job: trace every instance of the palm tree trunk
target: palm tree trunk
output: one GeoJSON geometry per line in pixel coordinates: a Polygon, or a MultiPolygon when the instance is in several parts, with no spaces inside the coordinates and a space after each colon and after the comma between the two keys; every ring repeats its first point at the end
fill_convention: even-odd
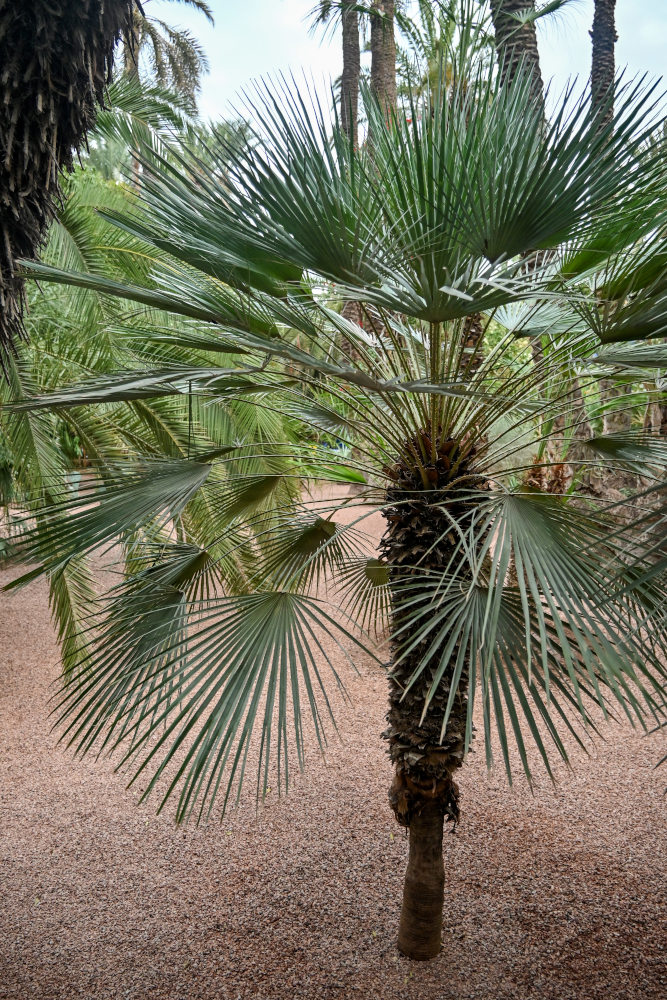
{"type": "MultiPolygon", "coordinates": [[[[341,127],[351,140],[353,147],[358,149],[358,109],[360,74],[360,50],[359,17],[354,0],[349,0],[341,6],[343,68],[341,82],[341,127]]],[[[345,300],[341,312],[343,318],[363,327],[362,309],[360,302],[345,300]]],[[[342,350],[353,363],[359,360],[359,353],[354,343],[342,337],[342,350]]]]}
{"type": "MultiPolygon", "coordinates": [[[[643,424],[644,430],[650,433],[663,435],[667,438],[667,404],[656,401],[650,401],[647,406],[643,424]]],[[[651,383],[645,384],[645,388],[651,392],[655,389],[651,383]]]]}
{"type": "Polygon", "coordinates": [[[355,4],[349,0],[342,7],[341,17],[342,25],[342,43],[343,65],[341,84],[341,125],[344,132],[351,138],[354,148],[358,148],[358,104],[360,73],[360,53],[359,20],[355,4]]]}
{"type": "MultiPolygon", "coordinates": [[[[530,20],[522,24],[514,15],[522,11],[535,10],[535,0],[490,0],[491,14],[494,30],[498,62],[503,84],[513,81],[520,69],[529,75],[531,90],[538,108],[544,113],[544,89],[541,71],[535,23],[530,20]]],[[[557,440],[570,418],[563,414],[555,423],[547,449],[547,454],[552,468],[539,474],[545,489],[559,495],[571,485],[574,474],[573,466],[563,463],[562,445],[557,440]]],[[[592,429],[586,415],[583,397],[577,377],[573,377],[571,384],[573,407],[577,424],[570,449],[570,455],[573,460],[582,452],[581,443],[592,436],[592,429]]],[[[538,340],[532,344],[533,360],[536,365],[542,363],[542,350],[538,340]]],[[[526,269],[536,266],[536,257],[527,256],[526,269]]],[[[528,474],[529,479],[535,480],[536,473],[533,468],[528,474]]],[[[590,477],[586,476],[586,486],[591,489],[590,477]]]]}
{"type": "MultiPolygon", "coordinates": [[[[615,61],[615,44],[617,40],[615,25],[615,14],[616,0],[595,0],[593,27],[590,33],[592,40],[591,90],[593,106],[597,113],[601,127],[607,126],[613,118],[614,108],[615,61]]],[[[619,384],[613,380],[605,379],[600,382],[600,389],[606,404],[617,400],[621,404],[608,410],[603,417],[603,434],[617,434],[629,431],[632,423],[631,403],[632,387],[619,384]]],[[[616,472],[606,478],[610,486],[618,488],[636,486],[636,477],[620,472],[616,472]]]]}
{"type": "Polygon", "coordinates": [[[513,16],[528,9],[534,12],[535,6],[534,0],[491,0],[490,6],[502,83],[513,81],[520,67],[530,76],[531,90],[538,105],[544,107],[544,91],[540,65],[535,24],[532,20],[522,23],[513,16]]]}
{"type": "MultiPolygon", "coordinates": [[[[381,547],[390,568],[392,587],[392,650],[394,661],[390,676],[388,727],[384,734],[395,772],[388,796],[397,821],[410,830],[410,856],[406,876],[398,946],[403,953],[413,959],[433,958],[440,950],[444,886],[442,839],[444,820],[459,821],[459,790],[453,776],[463,763],[467,715],[469,670],[466,664],[457,683],[445,732],[441,731],[450,696],[457,653],[454,649],[443,677],[432,692],[435,673],[441,663],[439,654],[425,661],[433,637],[419,640],[406,656],[402,654],[420,627],[419,621],[407,618],[402,584],[423,571],[443,572],[452,558],[454,541],[449,541],[451,521],[442,506],[446,501],[448,514],[463,521],[469,511],[466,501],[457,502],[456,493],[447,489],[454,466],[459,476],[466,475],[466,463],[453,440],[432,443],[430,431],[425,429],[418,440],[406,444],[405,457],[389,471],[395,485],[388,490],[387,527],[381,547]],[[425,470],[420,470],[410,456],[418,452],[436,452],[425,470]],[[430,488],[424,489],[421,471],[425,472],[430,488]]],[[[412,612],[415,595],[411,593],[412,612]]],[[[443,636],[442,650],[448,640],[443,636]]]]}
{"type": "Polygon", "coordinates": [[[478,370],[483,359],[484,323],[481,313],[474,313],[467,316],[463,324],[462,339],[467,358],[464,371],[469,376],[478,370]]]}
{"type": "Polygon", "coordinates": [[[425,804],[421,812],[414,817],[410,826],[410,845],[398,939],[398,949],[407,956],[419,960],[431,959],[437,955],[441,948],[443,903],[444,899],[444,868],[442,852],[443,830],[443,813],[437,802],[425,804]]]}
{"type": "MultiPolygon", "coordinates": [[[[142,41],[142,17],[136,8],[134,14],[132,38],[128,37],[124,40],[123,51],[123,65],[125,75],[132,80],[139,80],[139,57],[142,41]]],[[[137,192],[140,190],[141,166],[134,149],[130,152],[131,168],[131,175],[132,185],[137,192]]]]}
{"type": "MultiPolygon", "coordinates": [[[[601,128],[606,126],[613,119],[614,105],[615,59],[615,44],[617,37],[615,26],[615,14],[616,0],[595,0],[593,26],[590,33],[592,41],[591,91],[593,109],[595,109],[601,128]]],[[[622,405],[605,412],[603,419],[603,430],[605,434],[621,433],[630,429],[632,416],[628,407],[622,405]]],[[[600,383],[601,394],[607,403],[618,400],[627,395],[629,387],[619,385],[614,380],[606,379],[600,383]]]]}
{"type": "Polygon", "coordinates": [[[613,117],[613,90],[615,78],[615,44],[617,37],[615,26],[615,14],[616,0],[595,0],[593,27],[590,33],[592,40],[592,54],[591,87],[593,106],[597,108],[603,124],[607,124],[613,117]]]}
{"type": "Polygon", "coordinates": [[[394,28],[395,0],[374,0],[370,14],[371,30],[371,89],[378,99],[388,122],[395,112],[397,103],[396,62],[396,48],[394,28]]]}

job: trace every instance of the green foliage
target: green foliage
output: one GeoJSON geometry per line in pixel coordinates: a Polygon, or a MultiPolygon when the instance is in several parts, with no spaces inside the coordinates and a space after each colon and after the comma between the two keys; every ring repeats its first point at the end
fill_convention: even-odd
{"type": "MultiPolygon", "coordinates": [[[[413,99],[414,115],[388,124],[372,97],[364,94],[374,147],[353,150],[344,136],[294,89],[258,91],[245,144],[220,133],[210,137],[207,164],[180,148],[142,153],[142,197],[94,218],[110,248],[101,267],[32,266],[33,276],[80,292],[107,320],[89,353],[58,389],[46,379],[11,411],[11,420],[38,421],[57,411],[98,458],[96,473],[76,498],[57,493],[22,538],[18,552],[54,574],[117,538],[127,553],[127,574],[100,612],[61,694],[57,712],[68,741],[80,751],[116,750],[134,778],[150,770],[149,788],[178,796],[178,817],[207,815],[220,791],[223,807],[253,758],[260,793],[268,787],[271,752],[286,783],[290,745],[303,758],[305,705],[322,746],[325,689],[317,658],[327,639],[370,646],[348,618],[375,632],[385,628],[389,593],[400,615],[394,628],[394,667],[423,649],[408,688],[429,670],[433,677],[424,712],[446,671],[452,680],[443,731],[465,668],[472,672],[465,750],[472,740],[472,704],[480,698],[487,758],[496,732],[509,775],[512,740],[530,777],[526,741],[533,739],[548,770],[551,749],[567,760],[567,735],[584,745],[598,709],[606,716],[619,709],[641,727],[665,711],[664,557],[640,505],[659,488],[667,458],[664,445],[643,434],[596,438],[567,458],[579,472],[602,459],[612,468],[641,468],[649,484],[635,504],[639,513],[578,495],[552,497],[524,481],[554,424],[568,440],[572,371],[586,372],[589,392],[619,364],[659,358],[659,345],[600,346],[625,339],[626,321],[646,337],[666,336],[660,318],[663,272],[642,266],[657,252],[665,208],[657,209],[656,192],[665,188],[665,160],[650,147],[652,94],[633,84],[620,89],[615,121],[602,130],[586,99],[568,98],[547,124],[538,117],[522,76],[503,89],[473,64],[450,91],[413,99]],[[378,510],[400,519],[400,507],[434,489],[435,465],[447,460],[450,479],[436,501],[449,526],[440,542],[451,557],[438,572],[420,560],[397,568],[378,558],[364,522],[378,510]],[[465,350],[465,318],[481,311],[493,333],[483,359],[465,350]],[[358,496],[312,485],[356,477],[364,480],[358,496]],[[342,300],[362,303],[363,329],[332,307],[342,300]],[[117,441],[138,455],[126,463],[110,459],[117,441]],[[321,590],[325,579],[333,597],[328,608],[321,590]],[[414,485],[397,486],[407,468],[414,485]]],[[[664,526],[664,510],[649,515],[664,526]]]]}
{"type": "MultiPolygon", "coordinates": [[[[67,519],[43,560],[49,574],[52,609],[62,643],[63,661],[67,674],[78,668],[98,610],[90,558],[98,547],[122,534],[124,549],[112,556],[129,572],[135,561],[137,530],[145,546],[161,528],[159,518],[145,517],[171,475],[175,492],[170,493],[170,517],[178,505],[178,489],[193,467],[186,459],[196,453],[205,463],[253,442],[291,436],[281,417],[269,408],[262,410],[230,395],[204,407],[191,402],[183,391],[163,400],[151,381],[145,390],[145,368],[164,363],[169,377],[174,377],[174,363],[219,377],[224,355],[217,349],[214,368],[197,324],[148,308],[128,307],[90,289],[30,286],[29,340],[8,363],[8,384],[1,387],[0,434],[3,504],[11,502],[27,513],[24,524],[37,524],[39,532],[67,511],[67,519]],[[99,405],[37,410],[21,401],[85,379],[108,387],[96,396],[99,405]],[[78,511],[74,519],[90,542],[73,553],[68,542],[73,504],[78,511]],[[186,345],[164,360],[160,337],[179,337],[186,345]],[[126,371],[121,394],[107,389],[118,381],[118,369],[126,371]],[[128,401],[127,382],[139,383],[132,399],[128,401]],[[142,489],[151,497],[140,516],[142,489]],[[111,505],[106,500],[118,486],[121,490],[111,505]]],[[[105,221],[102,213],[137,208],[136,194],[129,186],[104,178],[88,165],[64,181],[63,200],[43,256],[47,265],[88,274],[94,280],[149,282],[154,253],[145,244],[105,221]]],[[[120,81],[111,88],[117,107],[103,114],[100,129],[106,136],[143,142],[147,150],[161,150],[165,129],[185,120],[172,115],[173,102],[153,88],[140,92],[135,81],[120,81]]],[[[216,513],[202,490],[176,529],[194,540],[222,534],[228,521],[216,513]]],[[[246,573],[230,539],[212,547],[228,575],[246,573]]],[[[259,475],[280,471],[281,460],[245,459],[246,469],[259,475]]],[[[22,522],[15,512],[8,514],[9,537],[2,550],[19,552],[12,539],[22,522]]],[[[210,465],[196,465],[195,483],[208,476],[210,465]]],[[[217,580],[215,566],[204,575],[217,580]]]]}
{"type": "MultiPolygon", "coordinates": [[[[132,47],[126,46],[125,57],[125,71],[128,76],[141,76],[142,61],[148,62],[149,81],[160,87],[167,87],[187,100],[191,111],[196,108],[196,95],[200,88],[201,76],[209,70],[208,59],[199,41],[192,33],[146,13],[140,8],[134,8],[134,43],[132,47]]],[[[209,22],[214,23],[212,10],[206,0],[177,0],[199,10],[209,22]]]]}

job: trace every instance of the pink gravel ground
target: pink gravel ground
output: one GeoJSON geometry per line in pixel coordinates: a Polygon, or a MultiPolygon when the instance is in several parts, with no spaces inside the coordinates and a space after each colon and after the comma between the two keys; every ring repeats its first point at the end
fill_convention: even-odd
{"type": "Polygon", "coordinates": [[[664,750],[664,741],[616,725],[588,759],[575,752],[573,777],[560,767],[557,791],[544,779],[533,796],[520,778],[512,791],[500,770],[487,774],[482,753],[473,754],[462,774],[463,820],[455,835],[445,837],[447,890],[443,952],[432,964],[415,964],[397,955],[394,945],[408,844],[389,812],[385,793],[391,774],[379,735],[383,727],[386,683],[380,668],[362,659],[359,676],[344,673],[353,705],[334,695],[342,740],[333,740],[324,761],[316,752],[286,799],[272,794],[256,815],[250,784],[238,811],[204,828],[175,828],[168,813],[156,818],[152,804],[138,807],[109,761],[74,761],[50,735],[46,702],[58,670],[58,653],[49,619],[46,585],[40,580],[19,593],[0,597],[0,768],[0,997],[21,1000],[149,1000],[328,1000],[360,997],[364,1000],[444,1000],[475,997],[490,1000],[663,1000],[667,995],[665,821],[667,773],[652,770],[664,750]]]}

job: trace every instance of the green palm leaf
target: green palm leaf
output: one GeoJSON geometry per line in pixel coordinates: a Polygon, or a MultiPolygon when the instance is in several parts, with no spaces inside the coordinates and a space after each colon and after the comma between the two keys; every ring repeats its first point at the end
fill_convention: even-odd
{"type": "MultiPolygon", "coordinates": [[[[154,771],[143,794],[144,798],[163,780],[163,801],[178,789],[178,818],[185,819],[195,810],[199,818],[209,811],[220,787],[227,801],[236,781],[240,787],[251,752],[251,739],[258,724],[262,735],[255,757],[258,791],[265,793],[269,784],[271,754],[275,742],[278,784],[286,783],[289,775],[289,715],[299,762],[304,757],[303,704],[307,705],[320,747],[325,743],[324,716],[331,713],[315,651],[324,656],[323,635],[337,642],[342,629],[315,600],[281,591],[212,600],[196,622],[188,639],[183,639],[189,609],[175,590],[172,596],[153,593],[146,604],[130,589],[131,600],[115,603],[112,623],[92,651],[86,667],[67,685],[55,710],[59,721],[66,724],[63,738],[84,753],[104,734],[100,749],[122,750],[121,766],[131,766],[135,782],[150,766],[154,771]],[[159,731],[157,741],[149,738],[159,731]]],[[[335,682],[342,683],[330,662],[335,682]]]]}

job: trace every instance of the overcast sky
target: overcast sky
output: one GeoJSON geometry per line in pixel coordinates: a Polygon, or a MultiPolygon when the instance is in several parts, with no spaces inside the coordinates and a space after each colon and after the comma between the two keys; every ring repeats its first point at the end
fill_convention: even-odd
{"type": "MultiPolygon", "coordinates": [[[[143,0],[147,15],[162,17],[170,23],[189,28],[203,43],[211,65],[211,71],[204,81],[200,104],[202,115],[216,119],[228,115],[236,94],[255,78],[281,70],[302,70],[322,81],[338,76],[341,69],[340,42],[338,37],[322,40],[321,33],[309,35],[308,16],[316,0],[246,0],[240,3],[227,0],[209,0],[217,21],[212,28],[201,14],[184,4],[168,0],[143,0]]],[[[653,77],[667,76],[667,0],[617,0],[617,67],[627,66],[631,75],[647,72],[653,77]]],[[[553,79],[559,89],[571,75],[588,76],[590,65],[590,38],[588,32],[592,23],[593,0],[578,0],[554,23],[540,29],[539,42],[544,79],[553,79]]]]}

